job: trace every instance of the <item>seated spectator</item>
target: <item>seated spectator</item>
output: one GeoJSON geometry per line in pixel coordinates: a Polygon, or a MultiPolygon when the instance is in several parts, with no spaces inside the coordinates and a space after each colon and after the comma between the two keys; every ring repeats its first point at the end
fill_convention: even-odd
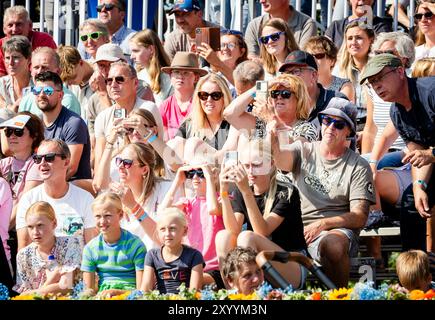
{"type": "MultiPolygon", "coordinates": [[[[300,251],[306,254],[306,248],[301,217],[299,194],[296,188],[290,188],[279,185],[276,176],[277,172],[272,159],[270,144],[260,139],[255,139],[239,145],[238,151],[240,164],[234,165],[222,165],[220,176],[220,191],[225,229],[219,232],[216,237],[216,248],[221,266],[227,253],[237,245],[252,248],[258,252],[264,250],[287,251],[300,251]],[[229,197],[229,183],[233,183],[238,187],[234,192],[232,202],[229,197]],[[242,225],[246,223],[246,230],[242,225]]],[[[284,264],[280,263],[273,263],[277,270],[295,289],[303,286],[306,274],[298,263],[291,261],[284,264]]]]}
{"type": "Polygon", "coordinates": [[[435,40],[435,25],[434,21],[435,7],[435,0],[427,0],[418,2],[414,18],[417,22],[418,29],[415,41],[415,62],[422,58],[429,57],[435,57],[435,48],[434,44],[435,40]]]}
{"type": "Polygon", "coordinates": [[[162,103],[159,107],[163,123],[165,135],[163,140],[167,141],[175,137],[179,127],[186,117],[188,117],[192,109],[192,98],[195,90],[195,86],[201,76],[207,75],[207,71],[200,68],[199,67],[198,59],[194,53],[178,52],[175,55],[170,67],[163,67],[162,71],[170,75],[171,83],[174,89],[174,93],[164,101],[162,103]]]}
{"type": "Polygon", "coordinates": [[[138,237],[121,227],[120,222],[123,216],[123,206],[120,197],[113,193],[102,193],[96,198],[92,204],[92,209],[99,235],[90,241],[84,248],[81,266],[85,288],[91,289],[94,294],[98,293],[103,296],[114,296],[122,294],[129,290],[140,289],[142,281],[144,262],[146,251],[145,247],[138,237]],[[98,275],[98,286],[96,280],[96,275],[98,275]]]}
{"type": "Polygon", "coordinates": [[[424,252],[420,250],[411,250],[406,252],[402,252],[398,257],[396,261],[396,270],[400,283],[404,287],[409,291],[415,290],[419,290],[426,292],[431,289],[435,291],[435,284],[432,280],[432,276],[430,272],[428,255],[424,252]]]}
{"type": "Polygon", "coordinates": [[[3,76],[7,74],[6,67],[4,61],[4,51],[1,50],[3,42],[11,38],[11,37],[20,35],[27,37],[31,44],[32,51],[39,47],[48,47],[56,49],[56,44],[53,39],[49,34],[32,30],[32,22],[26,9],[22,6],[13,6],[6,9],[3,16],[3,30],[5,37],[0,39],[0,76],[3,76]]]}
{"type": "Polygon", "coordinates": [[[256,81],[264,80],[265,72],[262,65],[250,60],[247,60],[237,65],[233,72],[234,84],[237,95],[238,96],[250,89],[256,85],[256,81]]]}
{"type": "Polygon", "coordinates": [[[17,112],[23,94],[24,88],[28,87],[30,82],[30,77],[29,68],[31,56],[31,45],[28,39],[23,36],[14,36],[3,42],[2,48],[4,55],[4,60],[6,67],[7,75],[0,77],[0,108],[6,108],[14,112],[17,112]]]}
{"type": "Polygon", "coordinates": [[[414,65],[412,73],[412,77],[418,78],[421,77],[435,76],[435,57],[431,58],[423,58],[416,61],[414,65]]]}
{"type": "Polygon", "coordinates": [[[0,250],[4,251],[5,256],[7,261],[10,273],[10,277],[15,274],[13,266],[12,259],[15,259],[15,254],[11,255],[10,247],[8,243],[9,237],[9,223],[13,207],[13,199],[11,190],[8,182],[0,175],[0,196],[1,194],[0,203],[0,240],[1,238],[0,246],[0,250]]]}
{"type": "MultiPolygon", "coordinates": [[[[107,90],[111,99],[115,102],[115,104],[99,113],[95,120],[95,134],[96,142],[94,155],[95,161],[94,170],[98,170],[98,166],[107,140],[109,136],[115,119],[115,113],[124,113],[121,117],[127,117],[133,109],[142,108],[150,111],[157,122],[159,135],[163,137],[163,129],[162,120],[159,111],[154,102],[141,99],[137,94],[137,88],[139,84],[136,71],[131,65],[121,61],[111,64],[106,83],[107,90]]],[[[118,135],[117,140],[117,144],[118,148],[122,148],[124,144],[122,137],[118,135]]]]}
{"type": "Polygon", "coordinates": [[[248,247],[246,248],[238,246],[229,251],[223,262],[222,271],[223,276],[228,284],[230,289],[236,289],[239,294],[250,295],[263,283],[264,279],[263,270],[256,264],[256,257],[257,253],[253,249],[248,247]]]}
{"type": "Polygon", "coordinates": [[[298,45],[295,40],[292,32],[285,21],[279,18],[273,18],[266,21],[262,27],[260,33],[261,35],[259,39],[260,43],[260,57],[264,65],[266,73],[264,79],[268,80],[278,75],[278,70],[285,61],[289,53],[299,49],[298,45]]]}
{"type": "Polygon", "coordinates": [[[338,50],[334,43],[328,38],[324,36],[317,36],[311,38],[306,44],[304,50],[312,55],[316,60],[318,67],[318,82],[326,89],[342,92],[350,101],[355,102],[355,88],[349,79],[337,77],[331,73],[337,61],[337,56],[338,50]]]}
{"type": "Polygon", "coordinates": [[[69,166],[67,176],[67,180],[74,181],[75,184],[87,190],[92,190],[90,181],[91,177],[90,158],[90,140],[86,125],[82,118],[62,105],[63,91],[63,83],[59,76],[55,73],[48,71],[37,74],[35,78],[35,85],[32,90],[37,106],[42,112],[42,117],[45,127],[45,139],[59,139],[65,142],[68,146],[70,153],[69,166]]]}
{"type": "Polygon", "coordinates": [[[243,38],[243,34],[241,32],[233,30],[223,30],[221,33],[221,51],[214,51],[208,43],[204,43],[200,46],[196,47],[196,52],[209,63],[212,71],[217,73],[225,78],[229,87],[233,92],[234,88],[234,82],[232,73],[236,66],[242,62],[247,60],[247,45],[243,38]]]}
{"type": "MultiPolygon", "coordinates": [[[[47,47],[40,47],[33,51],[30,68],[32,77],[31,82],[32,87],[36,81],[35,79],[38,74],[42,72],[49,71],[56,74],[61,74],[60,61],[59,55],[57,54],[55,50],[47,47]]],[[[34,96],[31,92],[31,88],[29,88],[23,96],[20,103],[18,111],[28,111],[41,117],[42,112],[38,107],[34,98],[34,96]]],[[[76,97],[70,90],[63,86],[63,92],[62,105],[66,107],[66,108],[80,116],[81,114],[81,107],[76,97]]]]}
{"type": "Polygon", "coordinates": [[[375,33],[378,34],[382,32],[392,32],[392,21],[391,17],[383,17],[373,16],[372,10],[375,0],[349,0],[351,7],[352,13],[350,16],[340,20],[333,21],[330,26],[326,29],[325,36],[329,38],[336,44],[337,48],[340,48],[342,44],[345,37],[345,30],[347,25],[354,21],[358,21],[363,22],[370,24],[375,33]]]}
{"type": "Polygon", "coordinates": [[[35,294],[39,295],[56,294],[66,294],[70,292],[74,284],[80,278],[78,273],[80,266],[82,254],[82,247],[78,238],[71,237],[55,236],[55,230],[59,226],[55,211],[49,203],[42,201],[37,201],[28,208],[25,215],[26,232],[28,232],[31,243],[19,251],[17,257],[17,266],[16,283],[14,290],[24,295],[28,295],[35,294]]]}
{"type": "Polygon", "coordinates": [[[109,32],[106,26],[103,22],[98,19],[86,19],[79,27],[79,37],[80,41],[78,47],[79,55],[81,49],[84,49],[85,54],[81,56],[83,60],[88,62],[93,63],[96,58],[97,51],[99,47],[105,44],[110,42],[110,37],[109,32]]]}
{"type": "Polygon", "coordinates": [[[370,204],[375,203],[372,175],[368,163],[357,154],[348,148],[348,138],[356,134],[356,107],[348,101],[340,98],[332,98],[327,108],[319,113],[319,120],[322,125],[322,137],[321,141],[303,143],[299,141],[294,142],[289,149],[278,150],[275,143],[273,155],[277,167],[284,171],[293,173],[294,182],[299,191],[301,200],[302,220],[304,224],[304,234],[310,256],[322,265],[326,274],[337,287],[347,287],[348,283],[351,257],[355,257],[358,251],[358,239],[359,231],[366,223],[370,204]]]}
{"type": "Polygon", "coordinates": [[[188,289],[194,289],[199,290],[202,288],[204,259],[199,251],[182,243],[188,231],[188,225],[184,213],[178,209],[174,208],[167,208],[159,212],[157,220],[157,231],[162,247],[151,249],[147,254],[145,261],[145,267],[143,280],[141,290],[147,292],[157,289],[162,294],[172,293],[176,295],[179,291],[178,287],[184,282],[188,289]]]}
{"type": "Polygon", "coordinates": [[[219,27],[219,26],[203,19],[203,10],[198,0],[175,0],[174,5],[168,13],[169,15],[174,14],[176,26],[175,26],[174,30],[165,37],[164,49],[171,59],[174,59],[177,52],[183,51],[192,52],[193,46],[195,44],[196,28],[207,27],[219,27]]]}
{"type": "MultiPolygon", "coordinates": [[[[97,5],[98,18],[106,27],[108,31],[108,36],[111,43],[121,48],[127,62],[128,61],[131,53],[129,46],[129,39],[133,36],[136,31],[126,27],[124,22],[126,15],[127,4],[125,0],[105,0],[104,3],[97,5]]],[[[87,60],[90,58],[85,52],[84,44],[79,41],[78,49],[83,59],[87,60]]]]}
{"type": "Polygon", "coordinates": [[[135,34],[130,40],[131,58],[135,63],[138,73],[138,79],[147,83],[153,92],[154,96],[154,100],[158,106],[173,93],[173,88],[171,84],[170,78],[167,74],[162,72],[162,67],[167,67],[172,63],[164,50],[158,35],[153,31],[149,29],[146,29],[135,34]]]}
{"type": "Polygon", "coordinates": [[[252,59],[258,58],[260,51],[260,44],[259,39],[261,35],[261,28],[269,19],[276,18],[280,18],[287,22],[288,26],[292,32],[297,45],[300,47],[304,47],[305,43],[313,36],[317,34],[316,22],[308,16],[296,10],[293,6],[289,5],[288,0],[275,0],[273,1],[267,1],[262,3],[265,14],[255,18],[249,22],[245,35],[245,39],[248,46],[248,57],[252,59]]]}
{"type": "Polygon", "coordinates": [[[94,231],[95,224],[90,207],[93,198],[91,194],[67,181],[66,179],[71,155],[70,151],[66,143],[59,139],[43,140],[33,158],[38,167],[43,183],[27,192],[22,196],[18,204],[16,219],[16,225],[18,240],[18,248],[20,249],[28,245],[31,241],[26,229],[25,214],[28,208],[37,201],[45,201],[52,205],[56,213],[57,224],[56,231],[56,236],[69,236],[78,238],[82,246],[95,236],[94,231]]]}

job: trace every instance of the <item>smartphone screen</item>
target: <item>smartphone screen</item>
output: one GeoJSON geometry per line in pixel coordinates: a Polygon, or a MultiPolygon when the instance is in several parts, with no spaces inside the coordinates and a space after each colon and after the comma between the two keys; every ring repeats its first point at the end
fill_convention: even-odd
{"type": "Polygon", "coordinates": [[[268,94],[268,81],[257,81],[256,84],[256,98],[260,98],[264,100],[267,100],[268,94]]]}
{"type": "Polygon", "coordinates": [[[119,109],[115,109],[114,112],[114,117],[115,119],[120,118],[126,118],[126,110],[123,108],[119,109]]]}
{"type": "Polygon", "coordinates": [[[230,166],[239,164],[238,163],[238,152],[236,151],[227,151],[225,154],[224,158],[224,162],[225,166],[230,166]]]}

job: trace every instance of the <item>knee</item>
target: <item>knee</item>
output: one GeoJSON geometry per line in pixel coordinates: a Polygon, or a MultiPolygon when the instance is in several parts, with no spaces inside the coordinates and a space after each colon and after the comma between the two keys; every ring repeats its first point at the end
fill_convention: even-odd
{"type": "Polygon", "coordinates": [[[256,248],[255,243],[256,235],[253,231],[242,231],[237,238],[237,245],[243,247],[253,247],[255,250],[256,248]]]}
{"type": "Polygon", "coordinates": [[[237,236],[231,232],[227,230],[221,230],[216,234],[215,241],[216,251],[218,255],[225,255],[227,251],[228,251],[233,247],[236,245],[237,240],[237,236]]]}
{"type": "Polygon", "coordinates": [[[348,241],[335,237],[333,238],[326,238],[321,241],[319,251],[321,259],[326,259],[332,262],[338,262],[348,258],[348,249],[349,245],[348,241]]]}

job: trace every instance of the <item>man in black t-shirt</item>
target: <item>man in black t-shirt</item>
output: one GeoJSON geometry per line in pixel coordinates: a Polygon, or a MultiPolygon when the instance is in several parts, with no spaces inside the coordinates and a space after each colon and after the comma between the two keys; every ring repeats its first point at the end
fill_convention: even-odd
{"type": "Polygon", "coordinates": [[[435,77],[419,78],[408,78],[400,59],[390,54],[381,54],[370,59],[360,79],[361,84],[366,81],[383,100],[393,103],[390,113],[391,119],[396,129],[405,142],[409,151],[402,161],[405,163],[409,162],[413,165],[411,170],[413,183],[403,194],[401,209],[401,231],[403,250],[416,249],[426,250],[426,219],[434,215],[435,193],[434,187],[435,177],[434,162],[435,164],[435,77]]]}

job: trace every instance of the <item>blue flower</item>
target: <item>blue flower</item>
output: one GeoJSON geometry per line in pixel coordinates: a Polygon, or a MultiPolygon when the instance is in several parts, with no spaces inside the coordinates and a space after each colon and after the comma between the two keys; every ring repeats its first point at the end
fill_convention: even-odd
{"type": "Polygon", "coordinates": [[[4,285],[0,283],[0,300],[8,300],[9,298],[9,292],[8,288],[4,285]]]}
{"type": "Polygon", "coordinates": [[[126,300],[136,300],[138,298],[142,297],[144,295],[143,291],[139,290],[134,290],[127,296],[126,300]]]}
{"type": "Polygon", "coordinates": [[[213,291],[211,286],[205,286],[203,290],[201,290],[201,296],[200,300],[213,300],[217,299],[215,297],[214,291],[213,291]]]}
{"type": "Polygon", "coordinates": [[[84,284],[83,280],[82,280],[75,285],[73,289],[72,296],[75,299],[80,299],[80,296],[82,292],[83,292],[85,287],[84,284]]]}
{"type": "Polygon", "coordinates": [[[273,289],[271,285],[265,281],[256,291],[260,299],[264,299],[273,289]]]}
{"type": "Polygon", "coordinates": [[[370,282],[364,283],[360,282],[356,284],[353,291],[351,295],[352,299],[361,300],[380,300],[385,299],[385,296],[383,291],[382,290],[378,290],[374,288],[374,284],[372,281],[368,281],[370,282]]]}

